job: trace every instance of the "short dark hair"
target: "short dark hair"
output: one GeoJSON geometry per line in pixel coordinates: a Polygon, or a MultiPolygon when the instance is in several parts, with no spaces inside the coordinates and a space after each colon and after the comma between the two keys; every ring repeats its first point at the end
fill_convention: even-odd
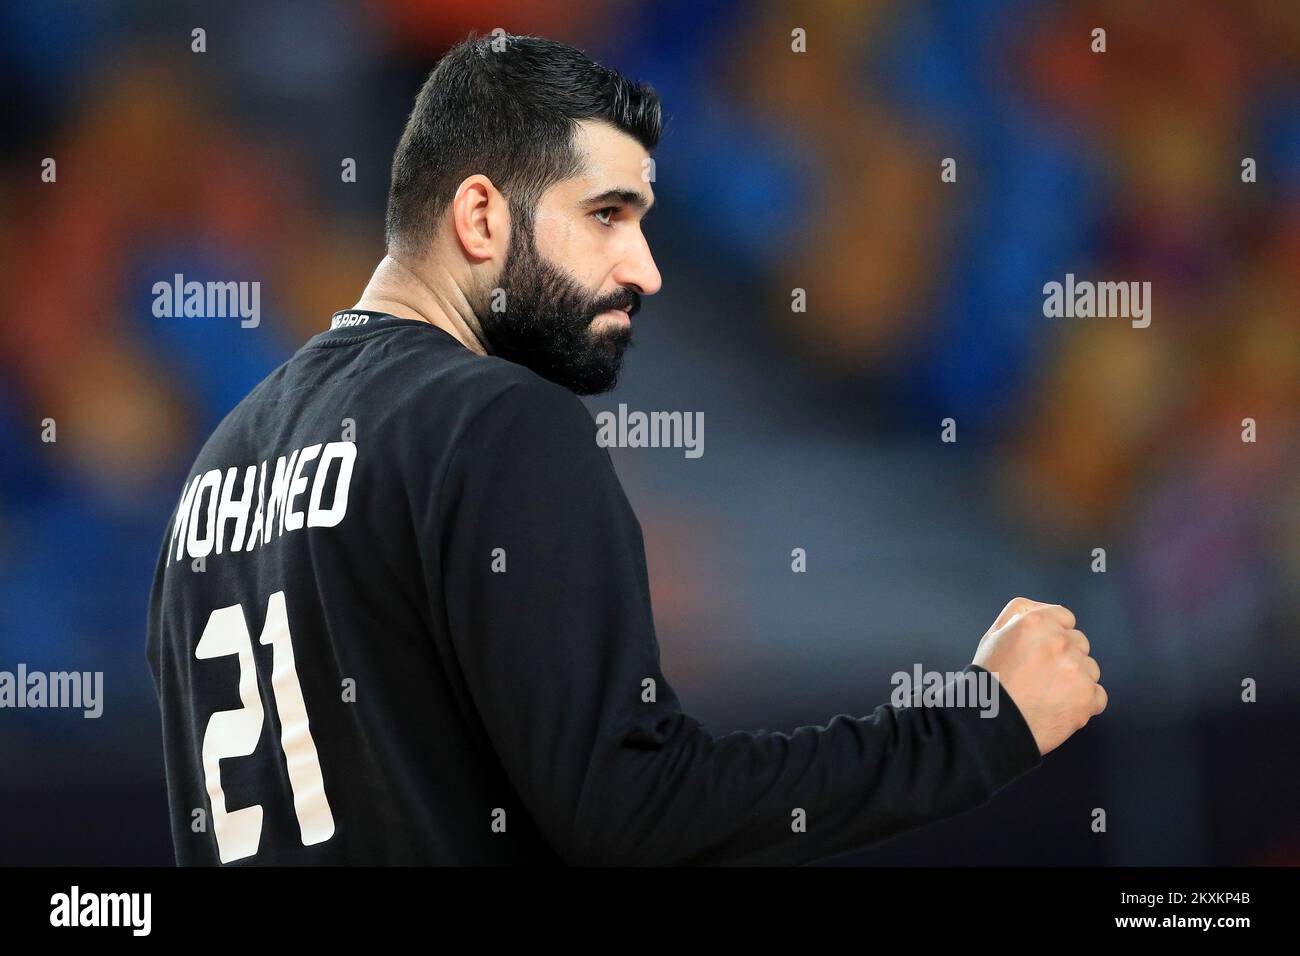
{"type": "Polygon", "coordinates": [[[544,38],[503,34],[478,37],[472,34],[443,55],[420,90],[395,152],[387,210],[385,236],[389,252],[418,250],[432,238],[435,224],[452,199],[459,183],[474,173],[486,174],[509,201],[512,214],[530,222],[538,200],[548,187],[581,171],[581,159],[574,150],[573,137],[579,119],[603,120],[635,138],[649,152],[657,146],[662,126],[660,98],[650,86],[634,82],[595,62],[573,46],[544,38]]]}

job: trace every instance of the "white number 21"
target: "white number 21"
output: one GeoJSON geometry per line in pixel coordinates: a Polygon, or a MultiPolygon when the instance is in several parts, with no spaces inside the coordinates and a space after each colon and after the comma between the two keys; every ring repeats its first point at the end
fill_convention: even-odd
{"type": "MultiPolygon", "coordinates": [[[[219,765],[220,759],[247,756],[255,751],[261,735],[264,716],[250,634],[241,604],[212,611],[195,651],[196,659],[209,659],[233,654],[238,655],[241,708],[217,712],[209,719],[203,739],[202,758],[207,789],[211,802],[214,831],[222,864],[257,854],[260,843],[263,812],[261,804],[227,812],[219,765]]],[[[311,733],[290,637],[284,591],[271,594],[259,644],[273,647],[272,688],[282,727],[281,743],[294,796],[294,804],[303,846],[329,841],[336,829],[324,786],[318,755],[311,733]]]]}

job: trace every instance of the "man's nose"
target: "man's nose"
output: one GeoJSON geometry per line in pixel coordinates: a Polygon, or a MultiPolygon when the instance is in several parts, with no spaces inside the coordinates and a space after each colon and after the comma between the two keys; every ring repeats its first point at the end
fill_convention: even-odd
{"type": "Polygon", "coordinates": [[[613,277],[618,284],[625,287],[634,287],[643,295],[647,296],[656,294],[662,286],[662,279],[649,248],[648,244],[643,235],[639,235],[634,246],[620,262],[615,270],[613,277]]]}

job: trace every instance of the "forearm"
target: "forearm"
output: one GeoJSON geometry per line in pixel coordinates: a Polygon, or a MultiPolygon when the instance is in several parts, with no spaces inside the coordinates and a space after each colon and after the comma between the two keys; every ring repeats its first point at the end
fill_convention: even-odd
{"type": "Polygon", "coordinates": [[[687,714],[657,714],[597,740],[579,800],[567,854],[574,863],[675,865],[682,864],[799,865],[862,846],[981,805],[999,788],[1037,764],[1041,758],[1023,718],[1004,693],[1003,706],[996,717],[982,717],[975,708],[880,706],[866,717],[837,716],[824,727],[802,727],[789,734],[739,732],[715,738],[687,714]]]}

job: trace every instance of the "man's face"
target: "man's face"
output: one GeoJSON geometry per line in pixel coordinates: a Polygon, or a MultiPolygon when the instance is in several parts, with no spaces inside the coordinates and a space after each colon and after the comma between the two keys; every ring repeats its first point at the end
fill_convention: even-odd
{"type": "Polygon", "coordinates": [[[510,244],[498,284],[504,296],[489,296],[475,311],[493,354],[514,361],[581,395],[604,392],[615,386],[624,351],[631,341],[631,318],[639,309],[641,295],[653,295],[662,284],[639,223],[655,199],[642,173],[648,154],[635,139],[603,123],[583,122],[575,134],[575,146],[587,160],[581,174],[548,188],[538,203],[531,226],[512,209],[510,244]]]}

